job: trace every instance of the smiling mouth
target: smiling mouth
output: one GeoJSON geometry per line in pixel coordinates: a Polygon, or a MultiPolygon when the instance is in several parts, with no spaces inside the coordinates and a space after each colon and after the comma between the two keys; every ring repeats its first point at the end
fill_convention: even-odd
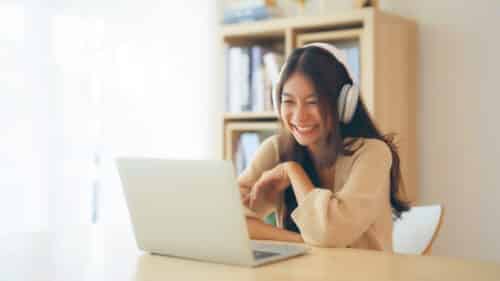
{"type": "Polygon", "coordinates": [[[317,128],[317,125],[309,126],[300,126],[292,125],[293,129],[299,133],[302,134],[306,134],[311,132],[317,128]]]}

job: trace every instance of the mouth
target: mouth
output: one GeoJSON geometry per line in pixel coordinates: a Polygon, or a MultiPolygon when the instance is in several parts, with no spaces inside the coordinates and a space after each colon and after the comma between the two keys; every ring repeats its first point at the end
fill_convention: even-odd
{"type": "Polygon", "coordinates": [[[316,129],[320,126],[316,125],[300,126],[292,124],[292,127],[295,132],[301,135],[306,136],[311,135],[314,131],[315,133],[316,129]]]}

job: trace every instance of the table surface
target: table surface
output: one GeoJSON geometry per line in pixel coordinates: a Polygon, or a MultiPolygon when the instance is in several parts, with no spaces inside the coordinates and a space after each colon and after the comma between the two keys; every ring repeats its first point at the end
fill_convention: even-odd
{"type": "Polygon", "coordinates": [[[314,248],[306,255],[254,268],[249,268],[210,263],[163,256],[152,255],[137,250],[131,229],[114,226],[79,226],[65,229],[56,233],[41,232],[37,233],[13,233],[0,235],[0,246],[3,250],[0,254],[0,280],[29,280],[46,281],[73,280],[77,281],[124,280],[138,281],[163,280],[288,280],[411,280],[500,280],[500,263],[470,260],[446,257],[401,255],[366,250],[314,248]]]}

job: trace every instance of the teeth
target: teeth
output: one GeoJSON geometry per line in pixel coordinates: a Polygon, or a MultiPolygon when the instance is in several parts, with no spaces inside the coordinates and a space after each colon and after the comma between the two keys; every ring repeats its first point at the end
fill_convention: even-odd
{"type": "Polygon", "coordinates": [[[314,126],[304,127],[295,126],[298,131],[304,133],[312,130],[314,126]]]}

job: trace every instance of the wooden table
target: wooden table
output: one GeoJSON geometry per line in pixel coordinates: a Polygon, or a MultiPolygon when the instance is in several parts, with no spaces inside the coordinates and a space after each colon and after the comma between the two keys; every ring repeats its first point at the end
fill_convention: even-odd
{"type": "Polygon", "coordinates": [[[0,254],[0,280],[75,281],[127,280],[134,281],[173,280],[277,280],[392,280],[500,280],[500,264],[496,263],[435,256],[419,256],[388,254],[379,252],[349,249],[337,249],[315,248],[307,255],[255,268],[248,268],[201,262],[169,257],[151,255],[137,250],[130,229],[126,228],[105,226],[97,228],[91,227],[76,227],[56,233],[21,233],[0,235],[0,246],[2,250],[0,254]]]}

